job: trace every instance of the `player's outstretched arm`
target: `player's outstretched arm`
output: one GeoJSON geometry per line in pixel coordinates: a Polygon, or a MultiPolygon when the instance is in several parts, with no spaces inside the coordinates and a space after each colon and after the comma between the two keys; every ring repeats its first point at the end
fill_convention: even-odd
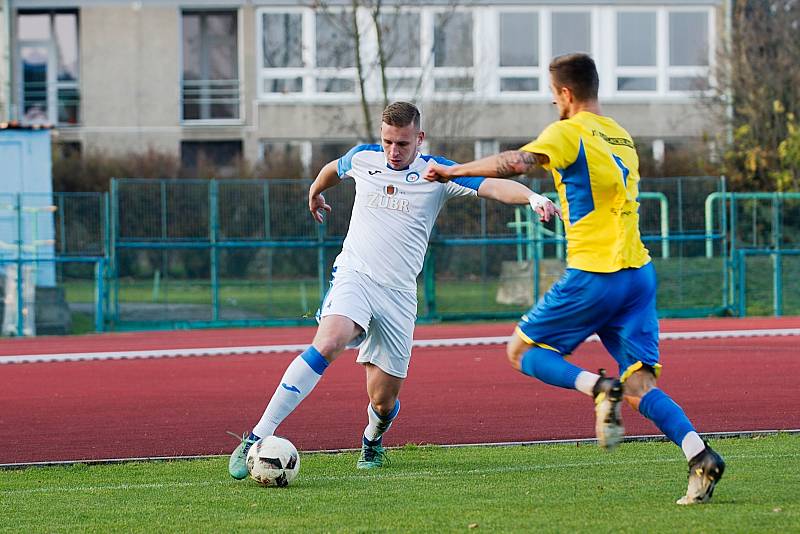
{"type": "Polygon", "coordinates": [[[480,176],[500,178],[506,178],[529,172],[537,165],[545,164],[548,160],[547,156],[518,150],[511,150],[467,163],[448,166],[432,162],[427,168],[424,175],[425,180],[445,182],[453,178],[461,176],[480,176]]]}
{"type": "Polygon", "coordinates": [[[541,221],[548,221],[554,216],[561,217],[561,211],[552,201],[547,198],[532,191],[528,187],[521,183],[510,180],[505,180],[493,178],[488,178],[483,181],[478,190],[478,197],[496,200],[508,204],[530,204],[531,208],[539,215],[541,221]]]}
{"type": "Polygon", "coordinates": [[[322,192],[336,185],[341,181],[338,175],[337,162],[338,161],[334,160],[325,165],[320,171],[314,181],[311,185],[309,191],[308,200],[309,210],[312,216],[317,223],[323,222],[325,212],[331,213],[332,208],[326,202],[322,192]]]}

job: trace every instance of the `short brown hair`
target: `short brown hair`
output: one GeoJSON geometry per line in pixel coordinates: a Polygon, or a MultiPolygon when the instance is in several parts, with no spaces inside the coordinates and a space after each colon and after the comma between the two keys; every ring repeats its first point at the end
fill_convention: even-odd
{"type": "Polygon", "coordinates": [[[596,100],[598,96],[599,78],[595,64],[592,58],[586,54],[580,53],[574,53],[554,57],[549,66],[551,77],[556,88],[565,87],[569,88],[577,100],[582,101],[596,100]]]}
{"type": "Polygon", "coordinates": [[[417,107],[412,104],[407,102],[399,101],[391,104],[386,107],[382,114],[382,122],[390,126],[403,127],[407,126],[413,123],[416,128],[420,129],[420,113],[417,107]]]}

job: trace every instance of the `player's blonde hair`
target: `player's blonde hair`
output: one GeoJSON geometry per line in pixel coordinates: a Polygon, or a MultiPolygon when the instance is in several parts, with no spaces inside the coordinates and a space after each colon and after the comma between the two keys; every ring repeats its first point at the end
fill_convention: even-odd
{"type": "Polygon", "coordinates": [[[382,122],[390,126],[403,127],[407,126],[413,123],[416,129],[420,129],[420,113],[417,107],[408,102],[398,101],[387,106],[382,113],[382,122]]]}

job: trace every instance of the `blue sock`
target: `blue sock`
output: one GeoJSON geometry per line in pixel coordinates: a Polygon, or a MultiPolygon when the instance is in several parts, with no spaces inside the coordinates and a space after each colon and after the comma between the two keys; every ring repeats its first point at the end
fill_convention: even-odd
{"type": "Polygon", "coordinates": [[[251,441],[257,441],[262,438],[259,436],[258,436],[251,431],[248,436],[247,439],[251,441]]]}
{"type": "Polygon", "coordinates": [[[696,431],[693,426],[679,405],[660,389],[654,387],[642,397],[639,406],[640,413],[649,419],[672,441],[680,447],[684,437],[690,432],[696,431]]]}
{"type": "Polygon", "coordinates": [[[524,354],[521,363],[521,371],[525,374],[536,378],[548,384],[568,389],[575,389],[575,382],[582,369],[565,360],[562,355],[554,351],[537,347],[533,347],[524,354]]]}

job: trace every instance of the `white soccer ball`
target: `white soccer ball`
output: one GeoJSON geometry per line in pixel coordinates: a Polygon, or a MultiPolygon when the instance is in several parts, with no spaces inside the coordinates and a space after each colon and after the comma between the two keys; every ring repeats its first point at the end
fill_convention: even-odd
{"type": "Polygon", "coordinates": [[[284,487],[294,480],[298,473],[300,464],[299,455],[294,445],[287,439],[275,436],[267,436],[253,444],[248,451],[247,460],[247,467],[251,478],[263,486],[269,486],[284,487]]]}

